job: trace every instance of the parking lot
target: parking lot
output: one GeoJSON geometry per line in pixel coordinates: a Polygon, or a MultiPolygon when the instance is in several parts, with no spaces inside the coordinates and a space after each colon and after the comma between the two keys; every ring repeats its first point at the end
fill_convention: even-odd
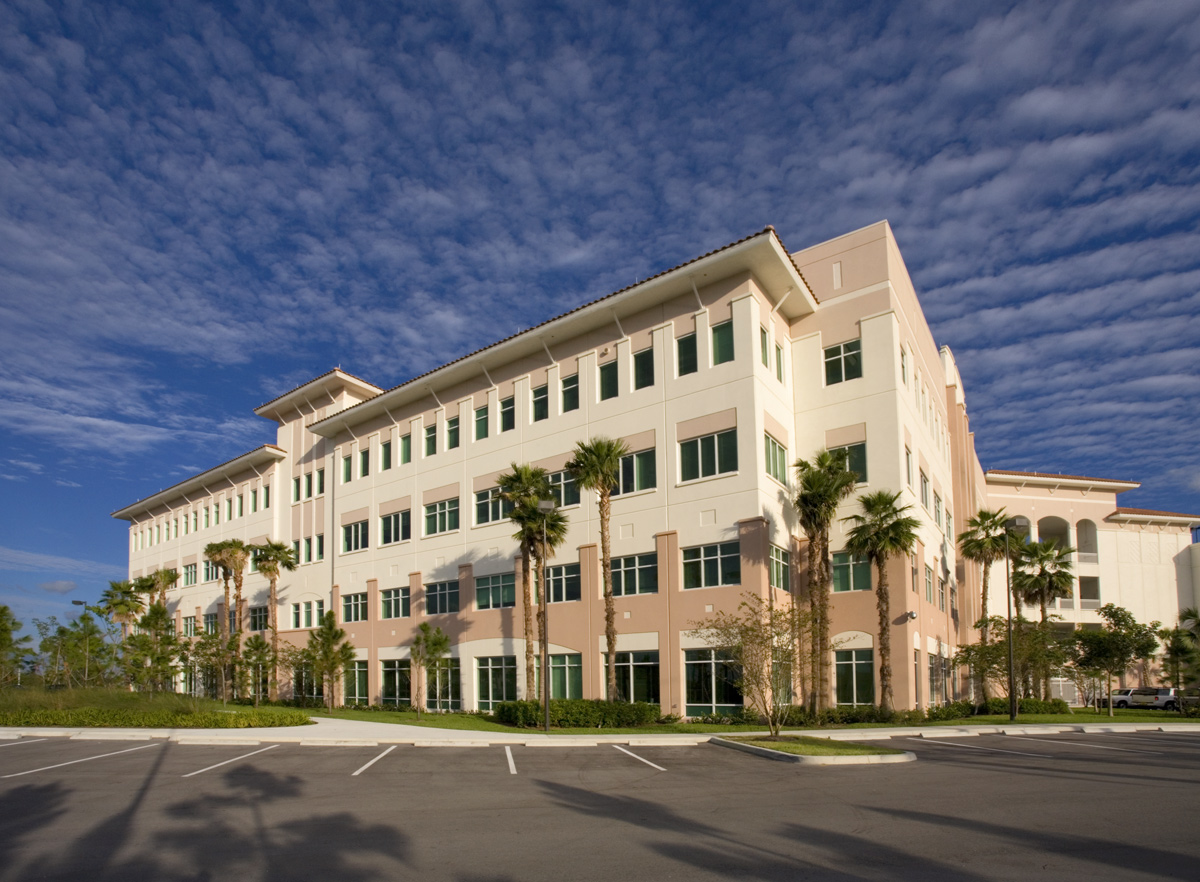
{"type": "Polygon", "coordinates": [[[57,738],[0,741],[0,879],[371,879],[409,877],[468,880],[587,879],[1011,879],[1018,876],[1196,880],[1200,874],[1200,841],[1194,831],[1200,782],[1200,733],[1073,734],[904,738],[891,745],[916,752],[919,762],[884,766],[814,767],[778,763],[713,746],[308,746],[293,743],[187,744],[159,741],[91,741],[57,738]]]}

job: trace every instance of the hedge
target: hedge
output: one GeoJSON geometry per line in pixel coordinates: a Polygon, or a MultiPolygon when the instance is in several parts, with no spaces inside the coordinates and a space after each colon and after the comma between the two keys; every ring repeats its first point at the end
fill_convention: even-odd
{"type": "Polygon", "coordinates": [[[231,729],[311,725],[308,714],[299,711],[275,711],[241,710],[233,712],[208,711],[192,712],[164,711],[145,711],[103,708],[76,708],[72,709],[28,709],[0,712],[0,727],[63,727],[86,728],[104,727],[125,728],[209,728],[231,729]]]}
{"type": "MultiPolygon", "coordinates": [[[[1032,714],[1065,714],[1070,712],[1070,706],[1061,698],[1052,699],[1048,701],[1032,698],[1020,698],[1018,704],[1019,713],[1032,714]]],[[[1002,715],[1010,713],[1009,698],[991,698],[987,700],[986,713],[990,715],[1002,715]]]]}
{"type": "MultiPolygon", "coordinates": [[[[657,705],[643,702],[631,703],[576,699],[550,701],[550,725],[557,728],[630,728],[650,725],[658,721],[662,709],[657,705]]],[[[498,704],[494,710],[497,720],[502,723],[519,727],[534,728],[543,725],[544,719],[541,702],[536,701],[512,701],[498,704]]]]}

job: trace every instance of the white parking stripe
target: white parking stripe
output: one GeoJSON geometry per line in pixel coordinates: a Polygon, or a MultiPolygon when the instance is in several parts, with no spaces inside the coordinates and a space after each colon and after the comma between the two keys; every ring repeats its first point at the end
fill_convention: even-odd
{"type": "Polygon", "coordinates": [[[1054,758],[1053,755],[1049,755],[1030,753],[1000,749],[983,747],[958,743],[958,741],[952,742],[939,741],[926,738],[914,738],[907,739],[922,743],[935,744],[948,747],[959,747],[967,749],[1018,755],[1041,758],[1054,758]]]}
{"type": "Polygon", "coordinates": [[[149,747],[160,746],[161,742],[153,744],[141,745],[141,746],[80,759],[3,776],[3,778],[10,778],[71,765],[116,755],[135,751],[145,749],[149,747]]]}
{"type": "Polygon", "coordinates": [[[510,746],[506,745],[505,750],[510,773],[511,774],[516,776],[517,772],[510,746]]]}
{"type": "Polygon", "coordinates": [[[1022,735],[1005,735],[1002,737],[1007,737],[1024,740],[1030,740],[1053,744],[1064,745],[1070,745],[1089,748],[1122,752],[1127,752],[1152,755],[1161,755],[1159,752],[1138,750],[1097,745],[1085,742],[1070,740],[1054,740],[1022,735]]]}
{"type": "Polygon", "coordinates": [[[357,776],[368,769],[374,764],[395,749],[397,745],[393,745],[352,773],[352,776],[357,776]]]}
{"type": "Polygon", "coordinates": [[[613,746],[618,750],[652,767],[660,771],[666,771],[666,769],[651,762],[635,754],[623,747],[614,744],[613,746]]]}
{"type": "Polygon", "coordinates": [[[49,739],[44,738],[39,739],[19,740],[4,744],[0,744],[0,747],[15,746],[13,745],[22,744],[35,743],[48,740],[49,739]]]}
{"type": "Polygon", "coordinates": [[[281,746],[278,744],[274,744],[253,752],[227,760],[182,776],[184,778],[190,777],[212,770],[266,751],[281,746]]]}

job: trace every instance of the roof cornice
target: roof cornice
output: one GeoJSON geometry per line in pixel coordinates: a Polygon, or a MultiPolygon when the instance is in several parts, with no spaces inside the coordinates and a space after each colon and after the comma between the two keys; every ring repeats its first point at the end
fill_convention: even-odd
{"type": "Polygon", "coordinates": [[[1141,486],[1140,482],[1072,475],[1000,470],[989,470],[984,473],[987,485],[1000,485],[1013,486],[1018,488],[1027,486],[1051,489],[1074,489],[1118,493],[1136,489],[1141,486]]]}

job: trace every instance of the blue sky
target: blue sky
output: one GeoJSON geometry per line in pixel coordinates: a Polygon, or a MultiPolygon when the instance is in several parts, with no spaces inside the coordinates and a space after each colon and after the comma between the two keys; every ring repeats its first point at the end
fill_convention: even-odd
{"type": "Polygon", "coordinates": [[[126,530],[109,512],[275,437],[254,406],[336,365],[386,387],[508,334],[772,224],[792,250],[886,218],[892,223],[937,340],[956,352],[984,466],[1140,479],[1123,505],[1200,513],[1200,5],[1195,2],[630,4],[501,2],[197,4],[0,1],[0,584],[0,598],[24,619],[67,612],[125,574],[126,530]]]}

